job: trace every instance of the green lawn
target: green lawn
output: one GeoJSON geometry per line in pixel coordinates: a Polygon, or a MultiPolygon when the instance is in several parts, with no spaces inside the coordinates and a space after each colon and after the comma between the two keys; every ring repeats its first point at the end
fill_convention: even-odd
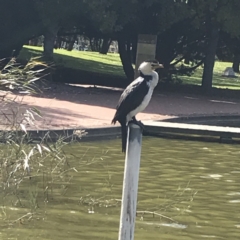
{"type": "MultiPolygon", "coordinates": [[[[222,77],[222,75],[226,67],[232,67],[232,63],[228,62],[222,62],[216,61],[215,63],[213,79],[213,87],[220,88],[236,89],[240,89],[240,75],[238,74],[237,73],[238,78],[232,78],[222,77]]],[[[203,69],[202,67],[199,67],[192,76],[181,76],[181,78],[183,82],[183,84],[190,84],[197,85],[201,85],[201,84],[203,69]]]]}
{"type": "MultiPolygon", "coordinates": [[[[56,64],[62,65],[66,67],[83,70],[84,71],[101,72],[99,73],[115,75],[124,77],[125,76],[120,59],[119,54],[115,53],[108,53],[107,55],[101,54],[97,52],[84,51],[80,51],[72,50],[74,51],[69,51],[62,49],[54,49],[54,60],[56,64]]],[[[42,47],[29,46],[25,46],[20,53],[19,59],[25,59],[29,60],[30,58],[35,57],[41,56],[43,49],[42,47]]]]}
{"type": "MultiPolygon", "coordinates": [[[[54,50],[54,59],[56,64],[62,65],[68,67],[85,71],[99,72],[103,74],[107,74],[125,77],[122,67],[120,59],[119,54],[115,53],[108,53],[107,55],[99,54],[98,52],[78,51],[69,51],[62,49],[54,50]]],[[[240,89],[240,78],[230,78],[222,77],[222,74],[226,67],[231,67],[233,64],[226,62],[216,62],[215,65],[214,71],[213,86],[219,88],[240,89]]],[[[29,59],[32,57],[41,56],[42,47],[25,46],[24,47],[20,54],[20,59],[29,59]]],[[[201,85],[201,78],[203,70],[202,67],[199,67],[192,76],[181,76],[183,84],[201,85]]]]}

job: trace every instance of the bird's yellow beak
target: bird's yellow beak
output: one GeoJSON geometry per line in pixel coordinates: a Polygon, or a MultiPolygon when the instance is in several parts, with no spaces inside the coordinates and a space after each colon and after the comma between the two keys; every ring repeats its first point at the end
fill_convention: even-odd
{"type": "Polygon", "coordinates": [[[155,70],[159,68],[163,68],[165,67],[161,64],[154,64],[153,66],[152,64],[152,69],[155,70]]]}
{"type": "Polygon", "coordinates": [[[159,65],[156,65],[155,69],[159,68],[163,68],[165,67],[161,64],[157,64],[159,65]]]}

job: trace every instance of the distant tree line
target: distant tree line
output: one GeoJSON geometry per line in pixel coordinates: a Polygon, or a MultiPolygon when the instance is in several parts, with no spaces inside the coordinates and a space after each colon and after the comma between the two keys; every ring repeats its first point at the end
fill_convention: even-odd
{"type": "Polygon", "coordinates": [[[43,54],[46,59],[52,59],[56,39],[68,39],[70,51],[78,35],[88,36],[93,47],[101,53],[106,54],[110,43],[114,40],[118,42],[119,52],[125,74],[131,82],[134,77],[134,69],[131,65],[135,63],[138,34],[156,34],[158,37],[156,57],[164,66],[169,75],[176,74],[191,74],[198,66],[203,65],[202,87],[207,91],[211,89],[212,85],[213,69],[216,55],[220,61],[232,61],[234,71],[239,73],[240,53],[240,0],[234,0],[148,0],[66,0],[23,0],[19,1],[7,0],[0,0],[1,12],[0,19],[1,23],[0,28],[0,59],[4,59],[0,63],[2,69],[10,57],[18,55],[23,45],[29,41],[42,35],[44,36],[44,49],[43,54]]]}

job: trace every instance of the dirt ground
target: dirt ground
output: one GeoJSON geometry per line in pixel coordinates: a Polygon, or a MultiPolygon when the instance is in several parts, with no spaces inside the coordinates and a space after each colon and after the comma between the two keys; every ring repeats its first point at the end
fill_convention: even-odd
{"type": "MultiPolygon", "coordinates": [[[[1,125],[5,125],[9,123],[9,119],[14,118],[15,114],[20,120],[24,112],[29,108],[36,108],[41,112],[42,118],[36,117],[35,127],[32,126],[28,128],[49,129],[84,128],[88,128],[110,126],[120,94],[124,90],[118,89],[88,86],[82,86],[57,84],[52,84],[45,89],[42,93],[35,96],[19,95],[8,94],[9,99],[15,99],[15,103],[5,102],[1,107],[1,125]]],[[[240,99],[225,99],[213,97],[199,96],[191,94],[160,92],[155,91],[152,99],[149,105],[144,112],[137,115],[137,119],[142,120],[159,120],[177,116],[198,116],[207,115],[240,114],[240,99]]]]}

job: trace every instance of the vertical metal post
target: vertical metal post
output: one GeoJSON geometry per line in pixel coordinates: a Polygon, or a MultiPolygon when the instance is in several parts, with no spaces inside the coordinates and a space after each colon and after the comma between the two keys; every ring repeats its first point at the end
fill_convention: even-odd
{"type": "Polygon", "coordinates": [[[134,238],[135,220],[136,216],[137,202],[138,186],[140,165],[141,150],[142,138],[142,130],[138,125],[134,124],[129,124],[128,129],[127,146],[126,150],[124,175],[122,196],[121,211],[120,223],[119,230],[119,236],[118,240],[133,240],[134,238]]]}

